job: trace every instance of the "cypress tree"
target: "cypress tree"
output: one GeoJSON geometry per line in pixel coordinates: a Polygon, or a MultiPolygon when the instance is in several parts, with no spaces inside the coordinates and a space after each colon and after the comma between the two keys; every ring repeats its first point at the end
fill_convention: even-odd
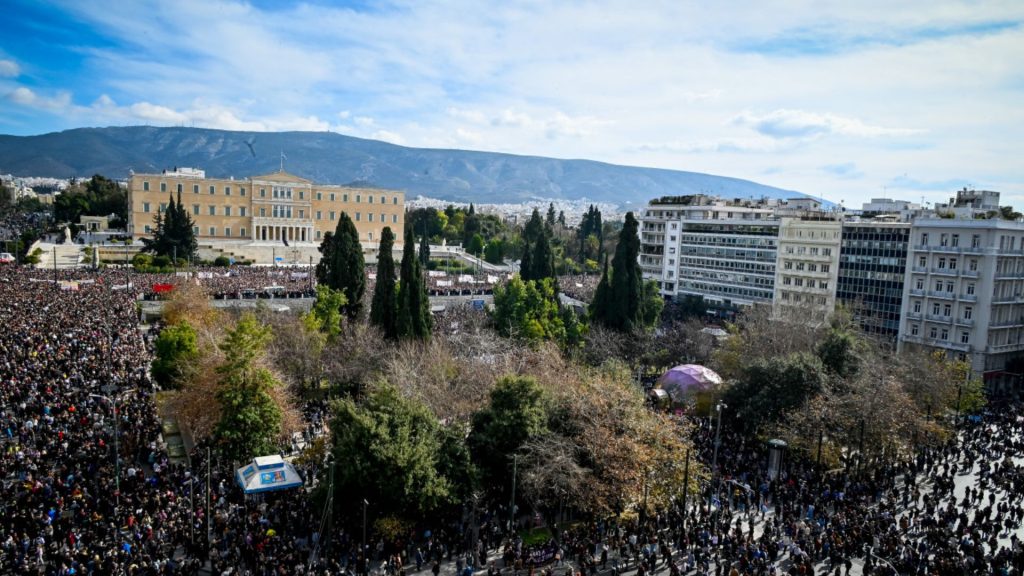
{"type": "Polygon", "coordinates": [[[641,271],[637,261],[639,251],[638,222],[634,217],[632,212],[628,212],[612,263],[610,278],[606,258],[605,269],[590,308],[593,319],[612,329],[627,332],[644,325],[642,300],[644,296],[641,271]]]}
{"type": "Polygon", "coordinates": [[[397,299],[395,281],[395,269],[392,251],[394,239],[394,235],[389,226],[383,229],[378,255],[377,276],[370,312],[370,322],[381,329],[385,337],[390,340],[397,340],[398,335],[397,330],[397,299]]]}
{"type": "Polygon", "coordinates": [[[347,301],[342,311],[351,319],[358,317],[362,309],[362,299],[365,292],[365,264],[357,231],[353,222],[346,212],[342,212],[335,233],[329,238],[325,237],[324,242],[321,246],[322,257],[317,269],[318,280],[334,290],[344,291],[347,301]]]}
{"type": "Polygon", "coordinates": [[[555,209],[551,201],[546,215],[546,220],[545,224],[549,229],[553,228],[556,222],[556,214],[555,209]]]}
{"type": "Polygon", "coordinates": [[[419,248],[419,258],[421,266],[425,268],[429,267],[430,255],[430,248],[428,239],[425,233],[421,238],[421,242],[419,248]]]}
{"type": "Polygon", "coordinates": [[[407,231],[403,249],[398,296],[397,333],[400,339],[419,339],[424,340],[429,338],[432,324],[432,320],[430,316],[429,299],[427,295],[420,263],[415,250],[415,242],[411,231],[407,231]]]}
{"type": "Polygon", "coordinates": [[[554,277],[553,253],[546,235],[542,233],[535,243],[531,260],[532,268],[531,279],[536,280],[540,280],[554,277]]]}
{"type": "Polygon", "coordinates": [[[524,250],[520,265],[520,277],[525,282],[533,279],[534,270],[532,261],[531,248],[529,243],[524,241],[524,250]]]}

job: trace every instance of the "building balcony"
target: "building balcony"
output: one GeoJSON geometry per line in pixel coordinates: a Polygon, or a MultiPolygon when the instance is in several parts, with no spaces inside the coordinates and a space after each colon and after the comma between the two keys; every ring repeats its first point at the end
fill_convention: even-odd
{"type": "Polygon", "coordinates": [[[915,266],[911,268],[912,272],[917,273],[921,273],[923,274],[928,273],[928,268],[926,267],[915,266]]]}
{"type": "Polygon", "coordinates": [[[1024,350],[1024,342],[1016,342],[1014,343],[1008,343],[996,345],[990,345],[985,348],[986,353],[992,354],[995,353],[1003,353],[1024,350]]]}
{"type": "Polygon", "coordinates": [[[974,323],[974,320],[960,317],[958,318],[954,318],[954,323],[959,326],[973,327],[974,323]]]}
{"type": "Polygon", "coordinates": [[[976,302],[977,300],[976,295],[970,294],[961,294],[957,296],[959,300],[965,302],[976,302]]]}
{"type": "Polygon", "coordinates": [[[928,321],[932,322],[948,324],[952,323],[952,316],[934,315],[929,314],[926,317],[928,321]]]}
{"type": "Polygon", "coordinates": [[[930,273],[935,275],[956,276],[957,274],[957,269],[941,268],[931,268],[930,273]]]}
{"type": "Polygon", "coordinates": [[[997,280],[1020,279],[1024,279],[1024,275],[1020,273],[1016,272],[998,272],[993,276],[997,280]]]}
{"type": "Polygon", "coordinates": [[[922,320],[924,319],[924,315],[920,312],[907,312],[906,314],[907,318],[911,319],[922,320]]]}
{"type": "Polygon", "coordinates": [[[929,297],[943,299],[953,300],[955,297],[954,293],[950,292],[933,291],[929,291],[928,294],[929,297]]]}
{"type": "Polygon", "coordinates": [[[901,338],[905,341],[940,348],[957,350],[966,352],[970,350],[970,346],[969,344],[937,339],[929,338],[921,336],[905,335],[901,338]]]}
{"type": "Polygon", "coordinates": [[[926,291],[917,289],[910,289],[909,292],[912,296],[918,296],[923,297],[927,295],[926,291]]]}
{"type": "Polygon", "coordinates": [[[989,328],[1001,328],[1020,327],[1024,327],[1024,318],[1017,318],[1019,319],[1014,319],[998,321],[993,321],[989,323],[989,328]]]}
{"type": "Polygon", "coordinates": [[[994,293],[991,303],[994,304],[1013,304],[1021,302],[1024,302],[1024,298],[1021,294],[1009,295],[995,295],[994,293]]]}
{"type": "Polygon", "coordinates": [[[961,269],[959,274],[963,277],[968,278],[978,278],[979,274],[977,270],[972,271],[965,269],[961,269]]]}

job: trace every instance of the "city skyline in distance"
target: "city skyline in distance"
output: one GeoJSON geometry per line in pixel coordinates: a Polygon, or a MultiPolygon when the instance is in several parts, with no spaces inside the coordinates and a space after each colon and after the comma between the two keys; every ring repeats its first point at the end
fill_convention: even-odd
{"type": "Polygon", "coordinates": [[[0,133],[27,135],[87,126],[144,124],[266,131],[295,130],[330,131],[417,147],[452,148],[589,160],[727,175],[818,196],[854,208],[873,197],[886,196],[918,202],[942,202],[963,186],[1001,191],[1004,204],[1024,205],[1023,171],[1015,158],[1024,115],[1019,106],[1024,88],[1016,58],[1024,49],[1024,6],[1013,3],[909,2],[896,7],[879,3],[842,4],[786,3],[770,9],[758,3],[739,3],[725,9],[684,4],[636,7],[620,2],[580,5],[341,3],[140,2],[115,5],[15,0],[0,28],[0,133]]]}

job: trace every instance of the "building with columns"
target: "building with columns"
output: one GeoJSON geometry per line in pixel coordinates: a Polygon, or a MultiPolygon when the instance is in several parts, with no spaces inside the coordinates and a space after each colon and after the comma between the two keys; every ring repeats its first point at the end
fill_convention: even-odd
{"type": "Polygon", "coordinates": [[[364,246],[376,247],[383,228],[390,226],[401,245],[404,223],[404,193],[399,191],[317,184],[307,179],[282,171],[242,179],[207,178],[203,169],[178,168],[157,174],[132,174],[128,181],[128,193],[131,210],[129,233],[136,239],[151,235],[156,214],[165,209],[171,197],[179,198],[194,220],[197,239],[201,245],[233,244],[314,246],[320,244],[325,233],[334,231],[343,212],[348,214],[354,223],[364,246]]]}

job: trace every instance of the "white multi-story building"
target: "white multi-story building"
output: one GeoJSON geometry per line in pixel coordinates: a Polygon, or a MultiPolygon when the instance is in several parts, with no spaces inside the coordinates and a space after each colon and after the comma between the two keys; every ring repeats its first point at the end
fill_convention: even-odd
{"type": "Polygon", "coordinates": [[[973,372],[984,375],[987,383],[997,386],[1011,381],[1012,377],[1006,373],[1008,362],[1024,354],[1024,223],[997,219],[918,218],[913,222],[905,279],[899,337],[899,346],[917,345],[944,350],[952,356],[970,361],[973,372]]]}
{"type": "Polygon", "coordinates": [[[819,213],[800,218],[784,217],[779,228],[773,311],[776,317],[799,320],[814,323],[823,323],[835,310],[843,222],[839,213],[819,213]]]}
{"type": "Polygon", "coordinates": [[[703,297],[711,307],[727,313],[736,310],[740,306],[772,301],[775,279],[776,249],[779,221],[775,213],[778,201],[728,201],[701,195],[654,199],[640,215],[641,254],[640,262],[645,280],[656,280],[663,295],[674,297],[691,295],[703,297]]]}

